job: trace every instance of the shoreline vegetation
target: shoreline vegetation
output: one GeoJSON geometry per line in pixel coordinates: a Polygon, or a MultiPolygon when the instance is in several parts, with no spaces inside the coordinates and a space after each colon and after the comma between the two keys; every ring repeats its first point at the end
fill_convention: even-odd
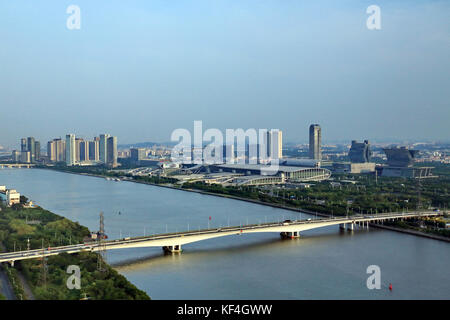
{"type": "MultiPolygon", "coordinates": [[[[14,268],[5,263],[1,266],[8,276],[18,299],[28,299],[19,277],[19,272],[23,275],[35,299],[40,300],[77,300],[84,299],[107,300],[147,300],[151,297],[131,283],[124,277],[102,260],[102,256],[92,252],[81,252],[74,254],[63,254],[47,257],[45,261],[41,259],[35,259],[16,261],[14,268]],[[69,289],[66,282],[72,274],[66,271],[71,264],[80,267],[81,289],[69,289]],[[104,271],[97,271],[97,265],[99,258],[104,271]]],[[[27,250],[28,242],[31,250],[55,246],[82,243],[84,238],[90,235],[88,228],[51,212],[40,207],[32,208],[26,208],[16,205],[10,208],[1,205],[0,218],[0,241],[8,252],[22,250],[27,250]],[[29,224],[30,220],[34,224],[29,224]]]]}
{"type": "MultiPolygon", "coordinates": [[[[42,166],[38,167],[62,172],[102,178],[120,178],[127,177],[125,181],[150,185],[243,201],[297,212],[301,212],[322,217],[343,216],[362,213],[391,212],[402,212],[415,211],[419,203],[429,206],[433,205],[446,208],[450,207],[450,199],[446,197],[447,189],[450,185],[450,167],[439,168],[439,173],[444,176],[437,183],[432,181],[427,190],[422,194],[430,194],[431,198],[417,198],[416,181],[399,178],[387,178],[385,183],[379,182],[367,175],[360,176],[359,186],[352,185],[338,188],[330,187],[328,183],[317,183],[317,188],[311,191],[307,190],[283,190],[281,196],[272,194],[264,193],[253,187],[227,187],[211,184],[186,182],[182,185],[174,185],[178,180],[168,177],[133,177],[109,170],[103,167],[74,167],[56,166],[52,167],[42,166]],[[436,187],[440,187],[444,194],[436,192],[436,187]],[[344,197],[346,198],[345,205],[340,200],[344,197]],[[309,197],[301,197],[302,192],[309,197]],[[399,206],[398,202],[402,202],[402,207],[399,206]],[[372,197],[367,196],[370,191],[372,197]],[[314,199],[312,193],[316,194],[314,199]]],[[[436,226],[445,227],[445,222],[427,218],[421,228],[417,219],[407,221],[378,224],[369,224],[373,227],[406,233],[443,241],[450,241],[450,229],[437,229],[436,226]]],[[[348,179],[348,176],[344,176],[340,179],[348,179]]]]}

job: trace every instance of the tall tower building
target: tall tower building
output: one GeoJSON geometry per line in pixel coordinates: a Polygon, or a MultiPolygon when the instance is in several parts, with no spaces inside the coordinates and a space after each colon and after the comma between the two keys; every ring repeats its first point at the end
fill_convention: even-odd
{"type": "Polygon", "coordinates": [[[49,159],[49,161],[54,162],[58,161],[56,160],[56,141],[52,140],[54,141],[49,141],[47,144],[47,155],[49,159]]]}
{"type": "Polygon", "coordinates": [[[282,157],[282,131],[277,129],[273,129],[267,132],[267,152],[268,156],[272,159],[281,159],[282,157]]]}
{"type": "Polygon", "coordinates": [[[76,152],[75,143],[75,135],[73,134],[70,134],[66,135],[66,164],[69,166],[73,166],[75,163],[76,152]]]}
{"type": "Polygon", "coordinates": [[[82,138],[75,138],[75,162],[80,162],[81,160],[81,152],[82,144],[84,141],[84,139],[82,138]]]}
{"type": "Polygon", "coordinates": [[[107,139],[107,164],[113,167],[116,167],[117,165],[117,137],[113,136],[107,139]]]}
{"type": "Polygon", "coordinates": [[[40,143],[39,141],[35,141],[35,161],[36,161],[40,160],[41,156],[41,148],[40,143]]]}
{"type": "Polygon", "coordinates": [[[99,138],[95,137],[97,138],[94,138],[94,141],[90,141],[89,144],[89,160],[94,161],[99,161],[99,138]]]}
{"type": "Polygon", "coordinates": [[[309,156],[311,159],[320,160],[322,159],[321,144],[321,129],[319,124],[311,124],[309,130],[309,156]]]}
{"type": "Polygon", "coordinates": [[[66,141],[62,139],[58,138],[59,139],[54,139],[54,140],[56,144],[56,161],[59,162],[65,162],[66,158],[66,141]]]}
{"type": "Polygon", "coordinates": [[[21,141],[21,152],[25,152],[28,151],[27,143],[27,139],[26,138],[22,138],[21,141]]]}
{"type": "Polygon", "coordinates": [[[108,160],[107,162],[108,155],[107,157],[107,150],[108,138],[111,136],[108,134],[102,134],[100,135],[99,146],[99,159],[101,163],[107,164],[108,160]]]}
{"type": "Polygon", "coordinates": [[[80,161],[89,161],[89,152],[90,142],[88,141],[84,141],[84,140],[80,142],[80,161]]]}
{"type": "Polygon", "coordinates": [[[34,137],[28,137],[27,140],[27,151],[31,152],[30,153],[31,161],[32,163],[35,162],[36,158],[35,159],[36,153],[35,155],[36,148],[35,141],[34,137]]]}

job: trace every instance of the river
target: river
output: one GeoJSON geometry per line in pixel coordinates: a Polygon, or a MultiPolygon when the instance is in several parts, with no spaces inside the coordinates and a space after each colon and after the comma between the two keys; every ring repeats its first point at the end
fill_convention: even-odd
{"type": "MultiPolygon", "coordinates": [[[[185,245],[181,254],[165,255],[160,248],[125,249],[108,252],[107,259],[110,264],[139,288],[145,291],[154,299],[450,299],[450,243],[380,229],[341,231],[335,226],[302,232],[300,239],[283,240],[275,233],[261,233],[218,238],[185,245]],[[382,289],[368,290],[366,283],[369,275],[365,272],[370,265],[380,266],[382,289]],[[393,291],[387,290],[390,282],[393,286],[393,291]]],[[[117,182],[95,177],[85,176],[40,169],[0,169],[0,184],[16,190],[46,209],[80,223],[92,230],[99,230],[99,211],[104,212],[106,232],[111,239],[117,238],[196,229],[214,227],[309,217],[295,212],[246,202],[130,182],[117,182]]]]}

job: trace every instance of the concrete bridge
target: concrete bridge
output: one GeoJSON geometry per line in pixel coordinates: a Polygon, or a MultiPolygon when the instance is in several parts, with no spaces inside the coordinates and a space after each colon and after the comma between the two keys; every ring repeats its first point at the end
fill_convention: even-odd
{"type": "Polygon", "coordinates": [[[275,232],[286,238],[298,238],[300,232],[317,228],[338,225],[342,228],[352,230],[358,225],[364,228],[368,228],[369,223],[381,223],[384,221],[391,221],[403,219],[429,217],[443,215],[438,212],[431,211],[427,212],[397,213],[370,215],[362,215],[347,217],[299,220],[286,220],[283,222],[275,222],[218,228],[184,232],[170,233],[140,237],[128,238],[100,242],[94,242],[64,246],[38,249],[26,251],[0,253],[0,262],[8,262],[14,265],[14,261],[21,260],[39,258],[46,256],[50,256],[65,252],[69,254],[86,251],[93,251],[147,247],[162,247],[165,251],[173,253],[181,252],[182,245],[204,240],[226,236],[246,234],[262,232],[275,232]]]}
{"type": "Polygon", "coordinates": [[[22,164],[18,163],[12,164],[5,164],[7,163],[1,164],[0,162],[0,169],[7,168],[31,168],[35,166],[34,164],[22,164]]]}

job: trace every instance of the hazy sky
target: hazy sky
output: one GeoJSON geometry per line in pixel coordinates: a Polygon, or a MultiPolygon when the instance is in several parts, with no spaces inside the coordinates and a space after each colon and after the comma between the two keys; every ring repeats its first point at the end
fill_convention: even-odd
{"type": "Polygon", "coordinates": [[[34,135],[44,145],[50,139],[71,132],[87,139],[104,132],[118,136],[119,144],[146,141],[169,141],[172,131],[177,128],[192,129],[194,120],[202,120],[205,128],[277,128],[283,130],[284,141],[306,141],[309,123],[321,123],[323,140],[450,139],[450,1],[372,0],[368,1],[216,0],[183,1],[179,0],[112,1],[101,0],[41,1],[0,1],[0,145],[18,147],[18,138],[34,135]],[[67,8],[72,3],[81,8],[81,30],[70,30],[66,28],[67,8]],[[367,7],[373,3],[381,8],[381,30],[367,30],[367,7]]]}

